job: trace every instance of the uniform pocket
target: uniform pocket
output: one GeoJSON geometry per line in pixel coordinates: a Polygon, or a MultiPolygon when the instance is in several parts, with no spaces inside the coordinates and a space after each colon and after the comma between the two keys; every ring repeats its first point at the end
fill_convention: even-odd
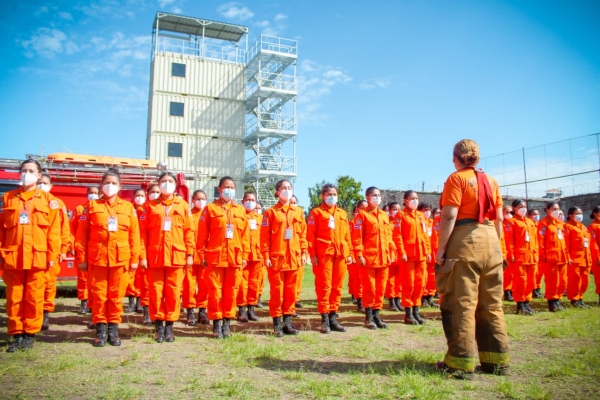
{"type": "Polygon", "coordinates": [[[181,266],[186,264],[186,247],[180,244],[173,244],[172,251],[172,264],[181,266]]]}
{"type": "Polygon", "coordinates": [[[450,293],[452,289],[448,283],[450,275],[453,269],[455,264],[460,260],[456,259],[451,259],[447,258],[442,265],[436,264],[435,266],[436,288],[437,292],[441,295],[446,295],[450,293]]]}
{"type": "Polygon", "coordinates": [[[131,250],[129,246],[129,244],[123,243],[118,243],[117,246],[117,261],[120,262],[127,262],[130,260],[131,256],[131,250]]]}

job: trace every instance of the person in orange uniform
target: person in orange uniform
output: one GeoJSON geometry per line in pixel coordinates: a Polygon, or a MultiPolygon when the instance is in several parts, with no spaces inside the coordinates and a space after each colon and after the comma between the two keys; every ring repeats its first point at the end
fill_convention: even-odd
{"type": "Polygon", "coordinates": [[[600,306],[600,206],[595,206],[592,211],[590,218],[592,222],[588,228],[591,244],[590,246],[592,258],[592,265],[591,269],[594,277],[595,287],[595,291],[599,298],[598,302],[598,306],[600,306]]]}
{"type": "MultiPolygon", "coordinates": [[[[389,311],[405,311],[401,303],[401,297],[402,279],[400,275],[400,271],[399,260],[397,259],[392,263],[390,265],[388,271],[388,278],[386,288],[386,293],[385,297],[389,300],[389,311]]],[[[388,203],[388,212],[390,217],[390,221],[394,221],[396,217],[400,215],[401,209],[400,204],[396,201],[388,203]]],[[[392,236],[394,240],[394,233],[392,230],[392,236]]]]}
{"type": "MultiPolygon", "coordinates": [[[[90,312],[89,306],[91,306],[92,300],[89,296],[90,292],[91,280],[88,280],[89,270],[88,266],[88,271],[84,271],[78,268],[77,271],[77,296],[81,305],[79,314],[84,315],[90,312]]],[[[89,204],[90,201],[97,200],[99,197],[99,188],[95,186],[91,186],[87,188],[87,197],[88,201],[82,205],[78,205],[75,210],[72,218],[70,222],[72,235],[75,235],[84,210],[89,204]]],[[[89,328],[94,328],[92,323],[89,328]]]]}
{"type": "MultiPolygon", "coordinates": [[[[504,270],[503,274],[504,278],[503,281],[504,295],[503,299],[506,301],[514,301],[513,290],[513,279],[514,263],[511,263],[507,257],[507,266],[504,270]]],[[[513,217],[512,207],[509,205],[505,205],[503,208],[503,213],[504,217],[503,222],[503,237],[506,237],[510,232],[511,226],[510,221],[513,217]]],[[[504,244],[507,250],[508,246],[505,239],[504,244]]]]}
{"type": "Polygon", "coordinates": [[[61,211],[59,214],[61,230],[61,247],[59,257],[59,262],[55,263],[53,267],[48,269],[45,277],[44,306],[42,330],[49,330],[49,313],[54,312],[54,302],[56,295],[56,284],[57,276],[60,272],[60,263],[67,257],[67,253],[71,247],[72,237],[70,229],[68,213],[64,202],[50,193],[52,186],[51,178],[48,173],[43,172],[38,183],[38,188],[43,191],[49,194],[50,199],[57,202],[61,211]]]}
{"type": "Polygon", "coordinates": [[[208,318],[213,321],[213,337],[218,339],[231,337],[230,321],[236,315],[236,300],[242,275],[242,269],[246,267],[250,249],[249,245],[250,237],[249,225],[244,208],[234,202],[236,184],[232,177],[227,176],[220,179],[218,190],[220,197],[205,208],[201,215],[198,228],[196,248],[200,262],[206,268],[205,277],[208,289],[208,318]]]}
{"type": "MultiPolygon", "coordinates": [[[[209,325],[210,321],[207,314],[208,300],[208,288],[206,278],[206,268],[203,267],[196,251],[195,260],[200,266],[197,277],[197,283],[196,304],[198,308],[198,314],[197,321],[204,325],[209,325]]],[[[206,207],[207,201],[207,197],[205,191],[198,191],[200,192],[196,195],[199,200],[196,201],[198,206],[202,206],[202,211],[206,207]]],[[[196,240],[197,242],[197,230],[201,214],[201,211],[197,216],[198,222],[194,221],[196,240]]]]}
{"type": "Polygon", "coordinates": [[[404,210],[394,219],[394,230],[399,233],[394,234],[395,243],[400,264],[400,274],[402,281],[402,305],[405,309],[405,315],[404,324],[421,325],[426,321],[419,315],[419,308],[426,279],[427,263],[431,261],[431,249],[425,216],[417,209],[419,202],[417,193],[411,189],[404,193],[404,210]]]}
{"type": "MultiPolygon", "coordinates": [[[[261,297],[263,292],[264,286],[265,278],[267,274],[267,269],[265,265],[264,266],[264,261],[263,259],[262,267],[262,271],[260,275],[259,287],[257,305],[256,303],[256,308],[263,308],[264,306],[261,301],[261,297]]],[[[263,212],[263,205],[261,201],[257,201],[256,209],[255,211],[257,214],[262,216],[263,212]]]]}
{"type": "Polygon", "coordinates": [[[394,255],[396,248],[392,240],[392,230],[387,214],[378,207],[381,202],[380,190],[375,187],[370,187],[365,191],[368,204],[367,209],[360,211],[355,220],[354,228],[351,234],[355,258],[359,265],[360,276],[363,292],[363,304],[365,308],[365,320],[364,327],[374,330],[378,328],[382,329],[387,328],[387,324],[380,318],[380,312],[383,307],[383,298],[388,275],[388,267],[395,259],[394,255]]]}
{"type": "Polygon", "coordinates": [[[432,206],[427,203],[420,202],[416,209],[424,215],[427,228],[427,235],[429,238],[430,247],[432,251],[431,256],[431,260],[427,263],[427,267],[425,273],[425,279],[421,303],[423,307],[432,307],[437,308],[440,306],[433,301],[433,297],[435,294],[435,253],[431,244],[433,233],[433,229],[432,206]]]}
{"type": "MultiPolygon", "coordinates": [[[[438,248],[440,227],[441,211],[439,208],[434,208],[432,212],[433,213],[432,224],[432,233],[430,237],[430,243],[432,251],[432,257],[434,261],[437,253],[438,248]]],[[[436,290],[435,273],[435,261],[431,270],[428,265],[428,277],[425,290],[427,294],[427,300],[431,307],[438,308],[439,304],[435,303],[433,299],[435,298],[439,298],[439,295],[436,290]]]]}
{"type": "Polygon", "coordinates": [[[246,267],[242,271],[241,283],[238,293],[237,301],[238,309],[238,322],[245,322],[251,321],[255,322],[259,321],[259,317],[255,313],[255,308],[258,302],[259,287],[262,273],[263,275],[263,264],[262,255],[260,251],[260,227],[262,223],[262,216],[256,212],[257,203],[255,193],[251,192],[244,193],[242,203],[246,211],[246,217],[248,221],[250,233],[249,238],[249,244],[250,250],[246,267]]]}
{"type": "Polygon", "coordinates": [[[592,264],[592,259],[590,246],[591,238],[587,228],[582,224],[583,218],[582,210],[578,207],[571,207],[568,211],[568,221],[565,225],[565,238],[568,260],[567,271],[568,275],[567,282],[567,297],[570,301],[572,306],[578,308],[586,308],[587,306],[583,301],[583,297],[589,285],[589,276],[592,264]]]}
{"type": "MultiPolygon", "coordinates": [[[[349,288],[349,293],[351,294],[353,301],[357,306],[357,311],[360,313],[366,313],[362,301],[362,285],[360,279],[360,269],[356,259],[353,258],[353,263],[348,266],[348,270],[349,280],[348,284],[349,288]]],[[[353,210],[353,220],[349,225],[351,236],[355,225],[356,218],[361,210],[365,210],[368,206],[367,200],[359,200],[356,204],[353,210]]]]}
{"type": "Polygon", "coordinates": [[[121,188],[121,177],[116,169],[111,168],[102,177],[102,185],[103,199],[91,201],[83,213],[84,218],[79,223],[76,235],[76,245],[78,268],[86,271],[88,264],[92,265],[91,274],[93,296],[92,313],[92,321],[96,327],[95,347],[104,347],[107,341],[111,346],[121,346],[121,341],[118,332],[118,326],[122,320],[123,305],[122,301],[129,281],[128,268],[137,269],[140,255],[140,236],[137,216],[132,204],[117,196],[121,188]]]}
{"type": "MultiPolygon", "coordinates": [[[[139,264],[141,264],[143,260],[147,260],[147,255],[144,245],[145,241],[141,236],[147,231],[146,227],[148,215],[147,206],[148,200],[151,197],[157,198],[160,193],[158,185],[152,184],[147,188],[148,197],[145,190],[139,188],[134,194],[134,207],[136,211],[140,233],[140,252],[138,266],[135,276],[135,283],[136,293],[140,296],[136,300],[136,312],[140,312],[138,306],[141,306],[141,312],[143,316],[142,325],[153,325],[149,315],[149,307],[148,286],[147,269],[139,268],[139,264]]],[[[147,265],[147,261],[143,262],[147,265]]]]}
{"type": "Polygon", "coordinates": [[[524,200],[517,199],[512,202],[512,209],[515,215],[509,220],[510,228],[506,230],[506,239],[507,255],[509,263],[513,266],[513,278],[514,300],[517,304],[516,313],[523,315],[532,315],[533,311],[529,304],[532,297],[535,281],[535,273],[538,260],[537,229],[533,220],[526,218],[527,212],[527,206],[524,200]]]}
{"type": "Polygon", "coordinates": [[[331,330],[339,332],[347,331],[337,320],[337,314],[342,296],[342,290],[347,270],[347,263],[352,263],[351,250],[352,252],[350,233],[347,214],[344,210],[337,207],[338,197],[338,188],[331,184],[325,184],[321,189],[322,204],[310,212],[307,223],[307,239],[308,251],[312,262],[317,300],[318,311],[321,316],[321,323],[320,332],[327,335],[331,330]]]}
{"type": "Polygon", "coordinates": [[[545,289],[545,297],[548,302],[549,311],[554,312],[564,310],[559,301],[565,288],[561,282],[566,271],[567,257],[565,238],[564,225],[558,218],[560,209],[558,202],[552,201],[546,204],[546,217],[538,224],[539,262],[540,266],[544,269],[546,288],[545,289]]]}
{"type": "MultiPolygon", "coordinates": [[[[533,298],[543,298],[543,295],[541,293],[541,282],[543,274],[542,269],[539,264],[539,247],[538,250],[538,261],[536,265],[535,270],[534,287],[532,295],[533,298]]],[[[538,209],[529,209],[527,212],[527,217],[532,220],[536,228],[536,233],[539,224],[540,218],[540,214],[538,209]]],[[[536,235],[536,244],[537,242],[537,233],[536,235]]]]}
{"type": "MultiPolygon", "coordinates": [[[[299,276],[297,282],[297,290],[295,303],[295,307],[298,308],[302,308],[303,306],[301,301],[302,287],[304,275],[304,270],[305,266],[303,264],[300,268],[299,272],[299,276]]],[[[294,194],[290,200],[290,204],[296,206],[298,205],[298,200],[297,198],[294,194]]],[[[298,313],[296,313],[292,316],[297,317],[298,317],[298,313]]]]}
{"type": "Polygon", "coordinates": [[[296,295],[300,269],[308,260],[306,236],[306,224],[302,209],[290,203],[293,194],[291,183],[287,180],[280,180],[275,185],[276,195],[279,200],[277,204],[269,209],[264,213],[260,236],[261,250],[268,274],[270,288],[269,313],[273,320],[274,333],[275,337],[281,337],[285,334],[292,335],[300,334],[298,330],[292,325],[291,319],[295,312],[296,295]]]}
{"type": "Polygon", "coordinates": [[[8,318],[8,334],[14,337],[7,349],[9,353],[33,348],[35,336],[42,328],[46,270],[57,264],[61,245],[60,216],[61,210],[57,201],[52,199],[49,194],[39,189],[36,185],[41,176],[41,166],[36,160],[25,160],[20,167],[22,186],[3,195],[3,208],[0,214],[0,269],[3,273],[2,277],[6,285],[6,311],[8,318]]]}
{"type": "Polygon", "coordinates": [[[149,201],[147,205],[147,213],[146,232],[141,235],[147,255],[147,260],[143,260],[140,264],[143,268],[148,268],[147,274],[149,291],[149,313],[156,326],[155,341],[159,343],[176,341],[173,331],[173,323],[179,319],[180,313],[180,301],[184,272],[184,268],[191,268],[194,261],[195,244],[188,203],[178,196],[174,195],[176,187],[176,176],[170,172],[165,172],[160,175],[158,182],[161,194],[157,199],[149,201]]]}
{"type": "MultiPolygon", "coordinates": [[[[126,289],[125,295],[128,299],[128,306],[126,310],[127,313],[139,312],[143,312],[141,301],[141,294],[144,286],[145,272],[146,271],[141,268],[129,269],[127,276],[129,280],[126,289]]],[[[145,210],[144,206],[146,199],[146,194],[144,189],[135,189],[133,202],[134,208],[138,217],[138,225],[142,225],[140,219],[143,216],[145,224],[145,210]]],[[[139,254],[145,258],[145,250],[141,249],[139,254]]],[[[139,261],[135,263],[139,265],[139,261]]]]}

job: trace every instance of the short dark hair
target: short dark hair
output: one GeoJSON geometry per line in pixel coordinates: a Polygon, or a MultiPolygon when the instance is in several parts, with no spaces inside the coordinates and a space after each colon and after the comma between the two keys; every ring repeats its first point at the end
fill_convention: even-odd
{"type": "Polygon", "coordinates": [[[116,177],[120,185],[121,183],[121,177],[119,172],[116,168],[112,167],[108,169],[103,175],[101,182],[104,182],[107,177],[112,176],[116,177]]]}
{"type": "Polygon", "coordinates": [[[417,209],[419,211],[423,211],[421,210],[427,209],[431,210],[432,209],[432,205],[428,203],[424,202],[422,202],[418,204],[417,209]]]}
{"type": "Polygon", "coordinates": [[[515,208],[520,205],[525,203],[524,200],[520,199],[517,199],[513,200],[513,201],[511,205],[514,209],[515,208]]]}
{"type": "Polygon", "coordinates": [[[20,170],[21,170],[25,164],[31,163],[35,164],[38,170],[38,172],[42,172],[42,167],[40,163],[36,160],[30,158],[23,161],[20,165],[19,171],[20,170]]]}
{"type": "Polygon", "coordinates": [[[229,180],[232,181],[236,186],[236,183],[234,179],[232,177],[228,176],[224,176],[219,180],[219,184],[218,187],[221,187],[225,182],[229,180]]]}
{"type": "Polygon", "coordinates": [[[404,193],[403,198],[404,200],[408,199],[411,195],[416,193],[416,191],[412,190],[408,190],[404,193]]]}
{"type": "Polygon", "coordinates": [[[321,195],[323,195],[329,191],[331,189],[335,189],[337,193],[338,191],[339,193],[338,187],[333,184],[329,183],[327,183],[323,185],[321,189],[321,195]]]}
{"type": "Polygon", "coordinates": [[[365,196],[368,196],[374,192],[376,190],[380,190],[377,187],[373,186],[369,187],[368,187],[365,192],[365,196]]]}

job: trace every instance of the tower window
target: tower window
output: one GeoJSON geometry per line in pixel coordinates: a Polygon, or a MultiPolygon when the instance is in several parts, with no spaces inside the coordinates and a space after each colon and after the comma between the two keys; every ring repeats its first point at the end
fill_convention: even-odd
{"type": "Polygon", "coordinates": [[[185,77],[186,75],[186,65],[181,63],[174,63],[173,61],[172,66],[172,76],[177,77],[185,77]]]}
{"type": "Polygon", "coordinates": [[[170,102],[170,115],[173,116],[178,116],[183,117],[184,115],[184,103],[174,102],[170,102]]]}
{"type": "Polygon", "coordinates": [[[168,157],[182,157],[182,143],[177,143],[169,142],[168,145],[168,157]]]}

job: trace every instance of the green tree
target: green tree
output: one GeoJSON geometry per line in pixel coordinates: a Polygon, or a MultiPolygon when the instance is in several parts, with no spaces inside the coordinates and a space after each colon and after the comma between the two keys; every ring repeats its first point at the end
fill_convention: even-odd
{"type": "MultiPolygon", "coordinates": [[[[362,184],[346,174],[345,176],[338,176],[338,177],[335,183],[338,188],[338,206],[346,211],[351,216],[353,207],[359,200],[363,199],[362,190],[362,184]]],[[[321,183],[317,183],[314,187],[309,188],[309,196],[310,202],[309,211],[318,206],[322,203],[321,194],[321,188],[327,181],[322,181],[321,183]]]]}

